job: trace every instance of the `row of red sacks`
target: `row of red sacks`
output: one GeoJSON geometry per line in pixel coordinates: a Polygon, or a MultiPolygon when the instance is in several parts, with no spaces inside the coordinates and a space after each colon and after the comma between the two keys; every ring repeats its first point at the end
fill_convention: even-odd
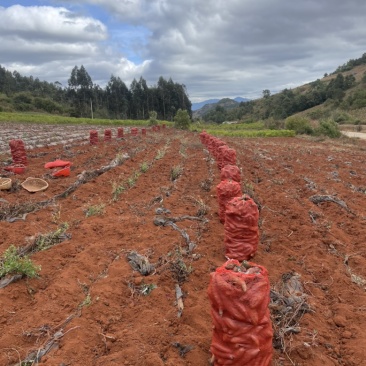
{"type": "MultiPolygon", "coordinates": [[[[90,133],[90,144],[93,145],[97,144],[99,142],[98,131],[96,130],[91,130],[90,133]]],[[[104,134],[104,142],[110,142],[112,139],[112,133],[111,129],[105,129],[104,134]]],[[[124,129],[122,128],[117,128],[117,138],[123,138],[124,136],[124,129]]],[[[132,128],[131,127],[130,132],[132,136],[137,136],[138,134],[138,128],[132,128]]],[[[152,131],[157,132],[155,131],[160,131],[160,128],[165,128],[165,125],[162,125],[162,127],[159,125],[152,127],[152,131]]],[[[145,129],[147,128],[143,128],[142,127],[141,132],[142,135],[146,135],[147,130],[145,129]]]]}
{"type": "Polygon", "coordinates": [[[201,141],[215,159],[220,170],[221,181],[217,186],[217,195],[219,203],[219,213],[220,221],[224,224],[225,236],[225,254],[228,260],[225,264],[218,268],[211,275],[208,293],[211,305],[211,314],[213,325],[213,335],[210,349],[212,354],[212,364],[216,366],[222,365],[243,366],[247,365],[256,366],[269,366],[272,359],[272,341],[273,333],[268,306],[270,299],[270,287],[267,270],[263,267],[247,260],[253,256],[257,249],[259,238],[258,224],[259,212],[256,204],[248,195],[242,195],[240,183],[240,170],[236,165],[236,151],[230,148],[221,140],[204,132],[200,136],[201,141]]]}

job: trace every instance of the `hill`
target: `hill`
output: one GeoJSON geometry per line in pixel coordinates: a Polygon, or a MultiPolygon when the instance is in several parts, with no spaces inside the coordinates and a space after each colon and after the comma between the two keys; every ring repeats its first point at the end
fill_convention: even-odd
{"type": "Polygon", "coordinates": [[[250,100],[245,98],[239,97],[234,98],[236,99],[224,98],[215,102],[203,105],[200,109],[193,111],[193,118],[198,118],[209,119],[213,117],[215,122],[219,123],[223,122],[226,118],[217,118],[216,114],[222,116],[226,115],[228,111],[235,109],[239,107],[240,103],[243,103],[250,100]]]}
{"type": "MultiPolygon", "coordinates": [[[[221,100],[219,99],[210,99],[200,102],[196,103],[192,103],[192,111],[195,111],[200,109],[206,105],[211,104],[215,104],[219,102],[221,100]]],[[[249,101],[249,99],[241,97],[237,97],[233,99],[231,99],[239,103],[242,102],[249,101]]]]}
{"type": "Polygon", "coordinates": [[[314,120],[331,118],[338,123],[351,123],[366,124],[366,52],[361,58],[349,61],[329,74],[325,74],[323,78],[292,89],[287,89],[272,95],[269,90],[263,90],[263,97],[256,100],[238,103],[237,105],[221,103],[212,105],[195,112],[194,117],[201,118],[207,122],[221,123],[225,121],[234,121],[251,122],[261,120],[267,121],[268,127],[275,128],[281,126],[286,118],[293,115],[300,114],[314,120]]]}

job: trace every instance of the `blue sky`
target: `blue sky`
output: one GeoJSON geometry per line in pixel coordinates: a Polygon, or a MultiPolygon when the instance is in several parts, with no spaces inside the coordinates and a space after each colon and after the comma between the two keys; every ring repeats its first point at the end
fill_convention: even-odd
{"type": "Polygon", "coordinates": [[[282,0],[92,0],[61,1],[54,0],[0,1],[0,66],[49,81],[60,81],[65,86],[73,67],[84,65],[94,82],[103,87],[112,74],[118,76],[128,85],[136,78],[143,76],[149,85],[154,85],[160,76],[185,84],[191,100],[197,102],[205,99],[240,96],[250,98],[260,97],[264,88],[274,92],[304,84],[322,77],[350,59],[360,57],[366,50],[364,42],[366,38],[366,2],[362,0],[308,0],[304,1],[282,0]]]}

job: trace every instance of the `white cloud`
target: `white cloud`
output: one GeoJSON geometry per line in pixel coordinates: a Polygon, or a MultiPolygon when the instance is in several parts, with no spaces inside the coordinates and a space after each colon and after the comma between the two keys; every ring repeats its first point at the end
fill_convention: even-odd
{"type": "Polygon", "coordinates": [[[84,64],[94,81],[102,84],[113,72],[127,82],[141,75],[151,84],[156,83],[160,75],[186,85],[192,100],[210,97],[238,96],[259,97],[264,89],[269,89],[273,92],[320,78],[326,72],[331,72],[350,58],[358,58],[365,52],[366,24],[363,17],[366,12],[366,2],[359,0],[309,0],[300,2],[291,0],[187,0],[183,1],[163,0],[83,0],[75,1],[59,0],[63,7],[20,7],[0,8],[0,17],[8,21],[0,24],[0,64],[14,62],[20,65],[33,65],[46,71],[48,66],[63,60],[62,65],[70,64],[70,69],[75,65],[84,64]],[[93,6],[93,14],[97,14],[98,7],[110,14],[110,23],[103,23],[94,18],[72,12],[66,3],[74,10],[76,6],[93,6]],[[10,44],[16,40],[21,47],[12,49],[10,44]]]}
{"type": "Polygon", "coordinates": [[[128,82],[144,73],[150,61],[138,63],[131,62],[120,52],[112,48],[108,41],[108,34],[107,27],[100,21],[91,17],[87,17],[69,10],[64,7],[36,6],[24,7],[17,4],[8,8],[0,7],[0,52],[0,64],[11,70],[16,70],[22,74],[38,77],[42,80],[59,81],[66,85],[72,69],[76,65],[84,65],[91,76],[94,82],[102,86],[107,82],[111,74],[118,74],[128,82]]]}
{"type": "Polygon", "coordinates": [[[96,19],[76,15],[65,8],[58,8],[47,6],[33,6],[27,7],[15,5],[8,8],[4,8],[0,7],[0,33],[2,37],[9,35],[23,37],[29,40],[62,40],[63,42],[84,41],[91,41],[93,42],[107,39],[107,29],[105,25],[96,19]]]}

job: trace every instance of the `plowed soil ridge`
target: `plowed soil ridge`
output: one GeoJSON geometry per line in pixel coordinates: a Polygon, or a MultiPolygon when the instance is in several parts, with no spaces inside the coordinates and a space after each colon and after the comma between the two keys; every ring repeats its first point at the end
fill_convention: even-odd
{"type": "MultiPolygon", "coordinates": [[[[32,254],[31,259],[43,268],[38,279],[22,279],[0,290],[0,323],[4,331],[0,333],[0,365],[13,365],[42,349],[51,339],[57,339],[48,353],[40,359],[39,364],[56,365],[172,365],[206,365],[210,356],[211,328],[210,309],[206,291],[210,273],[224,262],[224,230],[219,221],[215,186],[219,183],[219,170],[199,141],[198,134],[169,130],[146,136],[131,137],[105,144],[67,147],[61,145],[32,149],[28,170],[23,177],[12,177],[21,181],[28,176],[43,177],[49,181],[48,190],[31,195],[23,189],[12,192],[0,191],[1,198],[12,204],[45,201],[66,190],[83,171],[97,169],[108,164],[119,154],[127,154],[131,157],[118,166],[82,185],[73,193],[27,216],[25,221],[0,222],[0,253],[4,252],[10,245],[23,246],[37,234],[54,231],[64,222],[68,222],[71,238],[49,249],[32,254]],[[187,220],[176,222],[197,246],[190,254],[184,238],[173,228],[153,225],[157,207],[169,209],[172,216],[197,215],[199,200],[208,205],[207,222],[187,220]],[[146,255],[155,266],[154,273],[145,277],[131,268],[125,257],[131,250],[146,255]],[[43,163],[57,159],[73,161],[71,177],[50,179],[43,163]],[[174,287],[179,280],[184,294],[184,309],[179,318],[174,287]],[[87,208],[102,204],[104,208],[100,215],[86,216],[87,208]],[[112,188],[122,184],[126,185],[117,200],[113,200],[112,188]],[[171,169],[178,166],[183,167],[182,175],[172,182],[171,169]],[[149,170],[141,172],[142,163],[148,163],[149,170]],[[177,345],[190,347],[183,353],[177,345]],[[142,289],[152,290],[145,296],[142,289]]],[[[260,207],[261,244],[254,260],[268,269],[272,286],[280,282],[283,273],[294,272],[300,274],[312,311],[301,318],[301,332],[286,339],[286,354],[275,350],[273,365],[362,365],[366,357],[365,308],[366,264],[364,247],[366,210],[365,193],[365,176],[366,144],[360,140],[310,141],[298,138],[248,139],[225,138],[225,142],[237,151],[238,165],[242,171],[242,189],[253,196],[260,207]],[[308,199],[315,194],[335,196],[347,204],[349,211],[331,202],[315,204],[308,199]]]]}

